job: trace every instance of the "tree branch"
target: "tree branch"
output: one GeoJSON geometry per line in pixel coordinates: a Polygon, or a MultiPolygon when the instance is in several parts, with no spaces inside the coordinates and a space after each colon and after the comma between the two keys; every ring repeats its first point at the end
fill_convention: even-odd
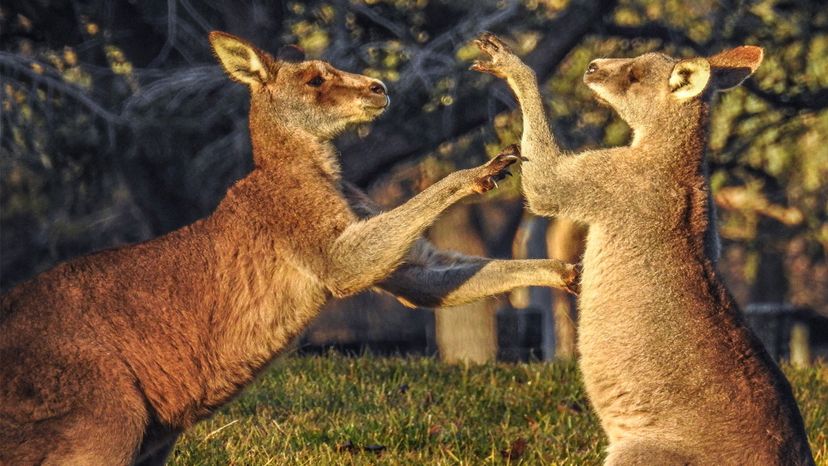
{"type": "MultiPolygon", "coordinates": [[[[487,123],[492,115],[485,104],[489,91],[477,91],[458,96],[449,118],[437,118],[420,110],[426,102],[427,96],[414,103],[417,115],[409,120],[405,128],[400,128],[395,121],[378,122],[368,137],[362,140],[345,140],[341,145],[346,178],[363,186],[399,162],[417,157],[434,150],[443,142],[470,131],[487,123]],[[446,131],[446,126],[450,126],[450,131],[446,131]]],[[[564,13],[550,23],[546,29],[550,32],[540,42],[535,50],[526,57],[527,62],[538,72],[539,79],[546,79],[564,58],[596,24],[600,23],[603,16],[614,9],[617,0],[575,0],[564,13]]]]}
{"type": "Polygon", "coordinates": [[[50,65],[34,60],[24,58],[16,54],[0,51],[0,66],[5,66],[17,73],[29,79],[37,85],[53,89],[73,99],[85,107],[94,114],[110,124],[119,124],[124,123],[120,115],[110,112],[88,96],[86,92],[72,84],[68,83],[59,77],[50,76],[48,72],[52,69],[50,65]],[[30,65],[38,64],[45,72],[39,73],[34,71],[30,65]]]}

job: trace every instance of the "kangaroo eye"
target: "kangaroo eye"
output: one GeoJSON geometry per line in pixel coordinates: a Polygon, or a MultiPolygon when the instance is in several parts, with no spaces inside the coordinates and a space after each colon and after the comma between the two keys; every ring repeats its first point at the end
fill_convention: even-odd
{"type": "Polygon", "coordinates": [[[307,82],[308,85],[314,87],[319,87],[323,84],[324,80],[321,76],[316,76],[307,82]]]}

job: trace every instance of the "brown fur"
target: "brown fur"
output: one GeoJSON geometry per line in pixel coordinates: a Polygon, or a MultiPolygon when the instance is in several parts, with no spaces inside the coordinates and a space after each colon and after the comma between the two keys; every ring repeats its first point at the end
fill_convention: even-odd
{"type": "Polygon", "coordinates": [[[505,152],[484,166],[453,173],[395,210],[380,213],[362,193],[340,180],[338,160],[330,139],[351,123],[369,121],[381,113],[388,102],[383,83],[367,77],[346,73],[320,61],[289,62],[275,59],[238,38],[217,31],[209,36],[220,61],[232,78],[249,86],[251,95],[250,125],[255,170],[231,188],[212,216],[152,241],[89,255],[61,264],[0,296],[0,465],[58,464],[89,465],[163,464],[178,434],[235,396],[316,314],[330,296],[345,296],[376,285],[414,305],[454,305],[526,285],[566,286],[574,280],[573,268],[556,261],[501,261],[439,252],[418,238],[445,208],[469,195],[491,189],[518,155],[505,152]]]}
{"type": "Polygon", "coordinates": [[[736,86],[757,68],[763,53],[758,47],[740,47],[713,57],[678,60],[655,52],[631,59],[595,60],[583,80],[631,126],[635,134],[631,145],[570,155],[559,150],[549,129],[534,73],[496,37],[484,34],[476,43],[491,58],[477,63],[474,68],[505,78],[517,95],[524,115],[523,152],[528,161],[523,164],[523,188],[531,209],[541,215],[561,215],[590,224],[581,287],[579,334],[580,361],[587,392],[610,440],[606,464],[783,465],[813,465],[802,419],[787,380],[746,326],[739,311],[715,270],[715,237],[705,156],[710,109],[714,90],[736,86]]]}

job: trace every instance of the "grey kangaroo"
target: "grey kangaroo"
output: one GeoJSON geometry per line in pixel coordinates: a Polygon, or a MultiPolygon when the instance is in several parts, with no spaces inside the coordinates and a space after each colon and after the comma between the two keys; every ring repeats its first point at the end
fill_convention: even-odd
{"type": "Polygon", "coordinates": [[[209,38],[218,60],[231,78],[248,86],[250,93],[250,128],[255,169],[230,189],[212,216],[151,241],[93,254],[63,263],[0,296],[0,465],[92,465],[163,464],[179,433],[210,414],[242,390],[317,313],[328,298],[345,296],[376,286],[412,305],[451,306],[522,286],[535,285],[566,287],[574,281],[573,267],[556,261],[502,261],[438,252],[419,237],[444,209],[467,196],[491,190],[518,156],[512,148],[483,166],[455,172],[394,210],[379,213],[359,191],[341,180],[332,138],[350,124],[371,121],[385,110],[389,101],[384,84],[368,77],[343,72],[324,62],[305,60],[294,51],[275,58],[229,33],[213,32],[209,38]]]}
{"type": "Polygon", "coordinates": [[[634,134],[631,145],[568,155],[558,147],[548,125],[534,72],[494,36],[486,33],[475,42],[485,56],[471,68],[505,79],[519,100],[523,116],[522,151],[528,160],[522,164],[522,186],[530,209],[540,215],[558,215],[589,223],[581,284],[579,335],[580,365],[589,397],[609,439],[607,465],[813,465],[802,419],[788,382],[754,335],[746,328],[739,310],[715,270],[717,246],[705,157],[711,108],[715,92],[735,87],[754,72],[764,57],[761,47],[741,46],[707,58],[676,59],[660,53],[648,53],[632,59],[601,59],[590,62],[583,81],[630,125],[634,134]]]}

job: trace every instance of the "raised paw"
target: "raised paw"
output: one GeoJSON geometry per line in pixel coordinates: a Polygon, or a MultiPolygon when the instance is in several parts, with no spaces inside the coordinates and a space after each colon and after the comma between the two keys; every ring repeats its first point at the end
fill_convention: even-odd
{"type": "Polygon", "coordinates": [[[507,170],[509,166],[522,159],[519,148],[515,143],[503,149],[504,150],[480,168],[483,174],[475,179],[474,191],[478,193],[484,193],[489,191],[498,187],[497,182],[512,174],[507,170]]]}
{"type": "Polygon", "coordinates": [[[520,60],[503,41],[493,34],[488,32],[484,32],[473,42],[487,58],[475,60],[470,69],[481,72],[491,74],[500,78],[505,79],[513,68],[522,64],[520,60]]]}

